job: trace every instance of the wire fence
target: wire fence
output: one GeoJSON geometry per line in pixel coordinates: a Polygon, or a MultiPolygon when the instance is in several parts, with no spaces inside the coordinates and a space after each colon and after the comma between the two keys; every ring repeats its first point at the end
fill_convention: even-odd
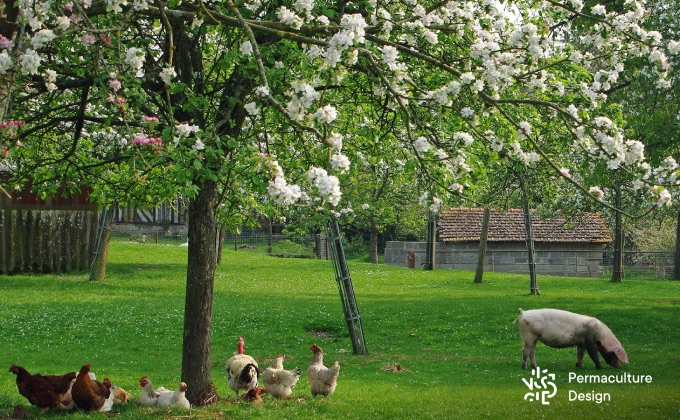
{"type": "MultiPolygon", "coordinates": [[[[270,236],[264,233],[255,231],[245,231],[240,234],[227,233],[224,238],[223,249],[243,250],[268,252],[270,241],[274,249],[273,254],[280,256],[313,258],[323,256],[323,252],[319,253],[319,236],[315,234],[294,235],[274,234],[270,236]]],[[[674,268],[674,253],[663,251],[624,251],[624,278],[633,279],[672,279],[674,268]]],[[[140,242],[162,244],[181,244],[187,242],[186,236],[179,233],[160,230],[155,232],[140,233],[122,232],[113,230],[112,236],[140,242]]],[[[600,265],[604,278],[611,277],[613,266],[613,251],[604,251],[600,265]]],[[[367,244],[349,244],[348,254],[352,255],[352,249],[364,250],[368,249],[367,244]]],[[[580,251],[576,250],[574,254],[576,259],[579,253],[587,253],[587,250],[580,251]]],[[[518,258],[517,267],[527,264],[518,258]]]]}
{"type": "MultiPolygon", "coordinates": [[[[675,254],[673,252],[655,251],[650,252],[646,251],[624,251],[624,278],[636,278],[665,279],[672,278],[674,270],[674,258],[675,254]]],[[[605,272],[605,276],[610,275],[613,269],[613,251],[605,251],[603,255],[602,267],[605,272]]]]}

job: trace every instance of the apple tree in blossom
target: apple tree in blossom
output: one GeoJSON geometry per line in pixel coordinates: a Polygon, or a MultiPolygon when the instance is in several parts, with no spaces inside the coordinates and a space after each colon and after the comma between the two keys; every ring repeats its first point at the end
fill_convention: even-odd
{"type": "Polygon", "coordinates": [[[680,45],[640,26],[646,14],[642,1],[628,0],[622,5],[584,7],[583,0],[438,1],[394,0],[185,1],[109,0],[5,1],[0,2],[0,139],[5,167],[12,175],[1,184],[7,195],[27,181],[42,195],[91,184],[99,201],[148,204],[179,195],[190,200],[189,239],[182,372],[192,404],[209,404],[217,395],[210,379],[210,344],[218,217],[233,225],[263,203],[262,196],[279,206],[301,205],[336,217],[348,208],[342,197],[341,180],[352,169],[353,161],[367,151],[378,162],[381,156],[403,155],[404,164],[428,189],[421,202],[435,212],[448,195],[468,192],[489,161],[508,160],[524,166],[548,168],[588,196],[601,199],[602,187],[572,177],[572,166],[589,163],[624,169],[639,182],[655,206],[667,205],[677,165],[671,158],[654,166],[645,160],[643,142],[627,137],[611,111],[606,85],[624,71],[630,59],[646,59],[658,87],[670,86],[668,54],[678,54],[680,45]],[[366,136],[367,126],[385,127],[375,118],[390,110],[390,135],[366,136]],[[572,25],[585,22],[577,44],[568,41],[572,25]]]}

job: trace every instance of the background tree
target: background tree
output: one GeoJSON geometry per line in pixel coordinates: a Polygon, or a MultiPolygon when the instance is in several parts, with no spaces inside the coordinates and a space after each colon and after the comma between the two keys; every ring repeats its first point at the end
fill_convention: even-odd
{"type": "Polygon", "coordinates": [[[378,111],[384,113],[373,120],[375,124],[361,124],[363,129],[356,134],[366,136],[362,149],[353,151],[357,156],[352,156],[354,164],[349,178],[345,184],[345,192],[346,200],[353,205],[352,218],[348,225],[368,235],[370,261],[378,264],[379,235],[385,233],[388,228],[397,224],[399,218],[407,214],[406,208],[417,201],[417,188],[413,171],[405,168],[410,156],[407,150],[401,149],[398,140],[393,137],[399,134],[393,125],[394,114],[386,108],[378,111]]]}
{"type": "MultiPolygon", "coordinates": [[[[671,75],[668,80],[659,80],[652,76],[660,64],[666,68],[675,67],[680,63],[676,55],[672,55],[662,65],[659,61],[636,58],[627,61],[625,66],[616,75],[595,66],[595,82],[600,90],[622,106],[612,108],[611,115],[615,116],[630,138],[643,140],[644,144],[637,145],[637,153],[644,153],[652,166],[658,167],[677,168],[675,159],[666,160],[670,156],[677,155],[678,149],[678,92],[677,75],[671,75]]],[[[613,262],[612,281],[620,281],[624,277],[623,268],[624,244],[631,238],[626,232],[626,228],[654,215],[656,198],[640,192],[640,181],[632,176],[615,161],[611,161],[610,166],[592,169],[589,161],[584,161],[581,167],[584,178],[589,178],[588,182],[600,185],[603,189],[599,191],[609,207],[600,210],[610,219],[613,233],[613,262]]],[[[648,2],[650,12],[649,19],[640,24],[650,31],[650,36],[676,39],[680,33],[677,22],[680,10],[677,3],[663,0],[655,0],[648,2]]],[[[577,45],[584,30],[599,23],[585,20],[575,20],[574,29],[569,36],[577,45]]],[[[611,2],[606,5],[611,10],[622,10],[623,2],[611,2]]],[[[676,184],[677,180],[671,175],[670,179],[656,179],[660,182],[670,185],[676,184]]],[[[595,6],[596,1],[586,2],[586,7],[595,6]]],[[[680,259],[676,265],[680,267],[680,259]]]]}
{"type": "MultiPolygon", "coordinates": [[[[623,103],[628,125],[635,136],[644,140],[646,146],[645,152],[652,165],[660,165],[670,156],[678,156],[680,150],[680,84],[676,83],[679,75],[673,74],[669,87],[661,86],[652,78],[648,77],[649,71],[646,67],[641,65],[638,71],[624,80],[628,85],[617,93],[617,99],[623,103]]],[[[680,35],[680,3],[662,0],[650,0],[648,4],[650,9],[650,17],[647,23],[647,27],[658,31],[665,39],[678,39],[680,35]]],[[[674,272],[673,277],[680,281],[680,241],[676,233],[674,272]]],[[[669,57],[669,63],[674,69],[680,66],[678,55],[669,57]]],[[[658,216],[654,216],[662,226],[669,216],[664,212],[659,212],[658,216]]],[[[676,213],[675,217],[676,229],[680,229],[680,209],[675,205],[676,213]]],[[[635,224],[645,226],[647,222],[646,217],[635,224]]],[[[672,232],[672,225],[665,228],[672,232]]],[[[633,227],[633,231],[640,231],[638,227],[633,227]]],[[[644,246],[644,240],[638,246],[644,246]]],[[[665,164],[673,165],[672,161],[665,164]]]]}

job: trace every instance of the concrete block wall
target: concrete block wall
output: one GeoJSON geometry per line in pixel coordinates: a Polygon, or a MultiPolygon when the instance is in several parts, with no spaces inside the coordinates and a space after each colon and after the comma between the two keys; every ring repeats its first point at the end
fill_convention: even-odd
{"type": "MultiPolygon", "coordinates": [[[[536,245],[536,269],[538,274],[549,275],[585,277],[602,277],[602,244],[558,244],[542,243],[536,245]]],[[[488,243],[485,259],[485,271],[515,273],[528,273],[528,260],[526,248],[523,243],[488,243]]],[[[435,246],[435,269],[453,269],[476,270],[479,243],[448,243],[438,242],[435,246]]],[[[421,269],[425,261],[425,242],[400,242],[392,241],[387,243],[385,251],[385,264],[409,267],[408,254],[412,251],[415,261],[414,268],[421,269]]]]}

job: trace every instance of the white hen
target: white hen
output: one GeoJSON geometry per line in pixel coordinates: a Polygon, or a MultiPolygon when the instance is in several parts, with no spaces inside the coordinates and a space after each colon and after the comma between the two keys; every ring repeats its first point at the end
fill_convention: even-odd
{"type": "Polygon", "coordinates": [[[188,399],[186,398],[185,393],[187,389],[187,383],[181,382],[178,389],[173,393],[173,397],[171,402],[171,406],[182,407],[180,408],[190,409],[191,405],[188,399]]]}
{"type": "Polygon", "coordinates": [[[226,365],[226,370],[228,378],[228,383],[231,389],[235,392],[238,398],[240,390],[249,390],[257,387],[258,383],[259,368],[255,359],[248,355],[244,354],[244,340],[242,336],[239,339],[237,354],[228,359],[226,365]]]}
{"type": "Polygon", "coordinates": [[[157,405],[160,407],[175,407],[175,406],[184,408],[189,409],[190,405],[189,401],[185,398],[185,392],[187,389],[186,383],[182,382],[179,385],[177,390],[173,391],[166,390],[159,395],[157,405]]]}
{"type": "Polygon", "coordinates": [[[340,367],[338,362],[336,361],[332,367],[328,368],[323,363],[323,350],[314,343],[311,347],[313,354],[312,362],[308,368],[307,373],[311,390],[312,396],[320,395],[329,396],[335,391],[340,367]]]}
{"type": "Polygon", "coordinates": [[[297,368],[293,370],[284,370],[283,365],[284,355],[278,355],[274,362],[267,368],[263,372],[261,376],[262,381],[269,394],[270,394],[278,398],[288,398],[292,392],[292,388],[296,385],[300,378],[301,374],[301,370],[297,368]]]}
{"type": "Polygon", "coordinates": [[[139,399],[139,404],[145,406],[159,406],[159,399],[162,395],[169,401],[174,393],[162,387],[156,390],[150,380],[144,375],[140,380],[140,386],[143,388],[139,399]]]}

